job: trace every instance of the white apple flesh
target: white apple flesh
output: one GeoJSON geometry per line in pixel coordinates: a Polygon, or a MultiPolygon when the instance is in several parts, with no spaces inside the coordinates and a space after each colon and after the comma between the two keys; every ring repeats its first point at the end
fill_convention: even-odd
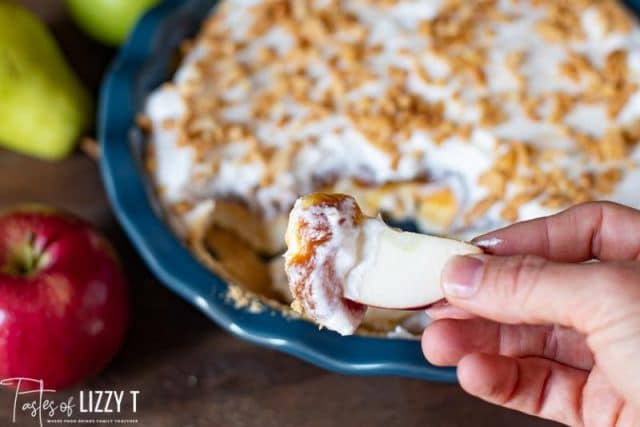
{"type": "Polygon", "coordinates": [[[481,253],[478,247],[462,241],[409,232],[398,231],[386,225],[382,220],[375,218],[368,218],[362,223],[363,231],[360,243],[363,255],[361,262],[356,265],[346,277],[344,292],[344,297],[352,301],[368,306],[391,309],[416,309],[423,308],[443,298],[440,282],[440,275],[447,261],[453,256],[481,253]]]}

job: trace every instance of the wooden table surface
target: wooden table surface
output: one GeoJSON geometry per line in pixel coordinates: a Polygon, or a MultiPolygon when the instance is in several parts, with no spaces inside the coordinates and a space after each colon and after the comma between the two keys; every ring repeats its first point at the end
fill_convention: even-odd
{"type": "MultiPolygon", "coordinates": [[[[56,393],[56,399],[77,394],[79,390],[140,390],[137,414],[138,425],[155,427],[194,426],[481,426],[539,426],[552,424],[487,404],[468,396],[456,385],[445,385],[410,379],[383,377],[365,378],[339,375],[325,371],[288,355],[259,347],[230,336],[155,280],[136,254],[116,222],[103,190],[96,163],[79,152],[62,162],[48,163],[0,150],[0,208],[23,202],[45,202],[69,210],[96,225],[112,240],[124,262],[133,290],[135,317],[127,340],[120,354],[106,371],[78,389],[56,393]]],[[[24,4],[46,19],[68,58],[84,82],[96,92],[101,77],[114,52],[87,39],[69,20],[60,0],[22,0],[24,4]]],[[[12,425],[13,393],[3,390],[0,394],[0,426],[12,425]]],[[[35,420],[17,417],[16,426],[35,426],[35,420]]]]}

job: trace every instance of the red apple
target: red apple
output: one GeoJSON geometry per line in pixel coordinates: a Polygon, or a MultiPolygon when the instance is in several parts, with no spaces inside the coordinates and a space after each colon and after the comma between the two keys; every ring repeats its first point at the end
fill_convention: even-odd
{"type": "Polygon", "coordinates": [[[56,389],[74,385],[100,372],[114,356],[123,340],[128,322],[128,294],[125,278],[113,250],[105,239],[87,224],[79,219],[49,208],[29,206],[0,214],[0,379],[23,377],[43,380],[46,387],[56,389]]]}

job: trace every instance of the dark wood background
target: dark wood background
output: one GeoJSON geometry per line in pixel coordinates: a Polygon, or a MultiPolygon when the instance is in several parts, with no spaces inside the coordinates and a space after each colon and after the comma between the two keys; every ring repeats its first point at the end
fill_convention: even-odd
{"type": "MultiPolygon", "coordinates": [[[[80,152],[59,163],[43,162],[0,150],[0,208],[23,202],[44,202],[69,210],[96,225],[113,241],[125,265],[133,290],[135,317],[127,340],[120,354],[106,371],[78,389],[56,393],[54,399],[77,394],[80,389],[141,390],[136,417],[139,425],[156,427],[237,426],[538,426],[552,424],[490,405],[466,395],[457,385],[435,384],[417,380],[383,377],[362,378],[332,374],[287,355],[253,345],[230,336],[156,281],[135,253],[114,218],[103,190],[96,164],[80,152]]],[[[48,22],[69,61],[97,98],[97,88],[114,51],[89,40],[70,22],[61,0],[21,0],[48,22]]],[[[12,426],[13,393],[3,390],[0,394],[0,426],[12,426]]],[[[15,426],[35,426],[37,421],[21,417],[15,426]]]]}

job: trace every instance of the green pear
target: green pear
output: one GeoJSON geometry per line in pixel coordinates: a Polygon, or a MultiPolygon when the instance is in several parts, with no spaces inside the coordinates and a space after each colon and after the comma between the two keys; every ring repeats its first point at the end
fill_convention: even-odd
{"type": "Polygon", "coordinates": [[[114,46],[118,46],[122,44],[142,14],[160,0],[65,0],[75,21],[87,34],[101,42],[114,46]]]}
{"type": "Polygon", "coordinates": [[[93,116],[91,99],[85,88],[81,85],[65,61],[59,48],[43,23],[25,9],[9,1],[0,0],[0,145],[28,154],[47,159],[58,159],[67,155],[73,148],[81,134],[91,122],[93,116]]]}

